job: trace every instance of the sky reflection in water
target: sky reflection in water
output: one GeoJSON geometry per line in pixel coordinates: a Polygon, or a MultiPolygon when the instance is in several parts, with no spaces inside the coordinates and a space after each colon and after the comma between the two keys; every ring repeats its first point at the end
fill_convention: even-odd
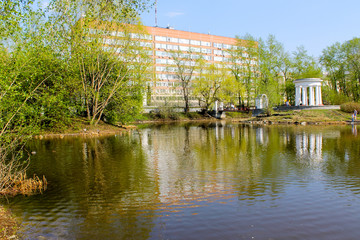
{"type": "Polygon", "coordinates": [[[49,182],[49,190],[43,195],[13,198],[9,204],[15,214],[23,220],[22,234],[28,239],[112,239],[275,239],[354,239],[360,235],[360,230],[357,225],[360,219],[360,142],[356,127],[346,126],[315,127],[309,126],[248,126],[217,122],[193,124],[147,126],[128,134],[96,139],[71,138],[59,140],[46,140],[30,142],[28,148],[37,152],[32,161],[30,172],[46,176],[49,182]]]}

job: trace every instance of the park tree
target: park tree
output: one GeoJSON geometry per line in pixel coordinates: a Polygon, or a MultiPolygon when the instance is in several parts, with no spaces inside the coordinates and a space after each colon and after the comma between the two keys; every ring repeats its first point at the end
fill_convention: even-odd
{"type": "Polygon", "coordinates": [[[242,50],[241,54],[242,56],[240,60],[242,64],[243,73],[242,74],[243,78],[242,83],[245,89],[245,94],[246,102],[247,106],[250,106],[251,100],[255,97],[258,92],[257,85],[258,87],[259,71],[259,54],[258,43],[254,37],[249,34],[247,34],[241,38],[245,41],[236,46],[242,50]]]}
{"type": "Polygon", "coordinates": [[[347,70],[347,76],[349,80],[350,90],[352,97],[353,101],[359,101],[360,99],[360,38],[354,38],[344,43],[344,51],[346,56],[347,70]]]}
{"type": "Polygon", "coordinates": [[[260,79],[258,88],[262,94],[263,92],[268,96],[270,105],[276,105],[281,103],[281,99],[283,94],[283,90],[285,85],[284,78],[281,73],[282,56],[284,51],[283,45],[275,39],[275,36],[269,35],[265,42],[261,38],[259,41],[259,49],[260,55],[259,59],[260,71],[260,79]]]}
{"type": "Polygon", "coordinates": [[[70,50],[68,56],[78,84],[81,88],[80,95],[77,99],[81,105],[80,112],[83,108],[90,123],[96,126],[103,117],[105,112],[109,115],[104,117],[113,121],[121,120],[120,114],[116,114],[116,109],[123,113],[127,109],[137,109],[134,114],[140,111],[139,104],[142,100],[141,96],[150,64],[149,58],[143,44],[148,38],[138,19],[139,12],[145,9],[149,2],[145,0],[131,1],[70,1],[54,0],[50,6],[54,12],[53,21],[57,21],[62,23],[58,30],[67,36],[63,39],[64,45],[68,45],[70,50]],[[116,104],[121,105],[119,110],[116,104]],[[108,108],[112,105],[112,110],[108,108]]]}
{"type": "Polygon", "coordinates": [[[189,113],[190,109],[190,99],[193,95],[192,90],[192,81],[195,77],[195,74],[198,63],[203,61],[198,58],[193,58],[192,53],[190,50],[188,52],[184,52],[180,50],[172,50],[170,53],[173,62],[170,66],[175,73],[176,79],[178,79],[183,98],[185,105],[184,109],[185,113],[189,113]]]}
{"type": "Polygon", "coordinates": [[[245,53],[245,49],[243,46],[245,42],[242,38],[241,40],[237,35],[236,40],[236,45],[231,48],[227,50],[228,56],[229,54],[228,61],[228,67],[232,74],[236,82],[237,89],[236,93],[235,93],[238,100],[238,104],[239,106],[243,104],[244,104],[245,93],[244,88],[245,90],[245,78],[243,62],[243,56],[245,53]]]}
{"type": "Polygon", "coordinates": [[[359,38],[355,38],[343,43],[338,42],[324,49],[320,58],[320,62],[327,72],[326,76],[329,83],[329,90],[325,89],[326,92],[325,97],[330,102],[338,104],[351,100],[356,101],[360,101],[359,90],[359,79],[360,43],[359,38]]]}
{"type": "Polygon", "coordinates": [[[194,78],[193,85],[193,94],[199,98],[199,101],[203,102],[205,111],[208,111],[211,105],[217,100],[229,102],[233,100],[232,97],[235,93],[238,93],[236,86],[237,82],[234,80],[233,76],[229,74],[228,70],[224,64],[208,64],[203,60],[199,60],[196,70],[197,74],[194,78]]]}
{"type": "Polygon", "coordinates": [[[313,56],[308,55],[307,51],[304,46],[300,46],[292,53],[293,55],[293,74],[292,74],[294,79],[309,78],[318,78],[322,77],[322,72],[321,68],[316,60],[313,56]]]}

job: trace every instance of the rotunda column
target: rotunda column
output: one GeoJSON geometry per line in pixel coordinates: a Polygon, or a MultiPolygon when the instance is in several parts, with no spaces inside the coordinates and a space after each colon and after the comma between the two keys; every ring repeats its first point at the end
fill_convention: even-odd
{"type": "Polygon", "coordinates": [[[307,98],[307,87],[303,87],[302,90],[303,90],[302,93],[302,103],[305,107],[306,106],[308,105],[307,98]]]}
{"type": "Polygon", "coordinates": [[[309,87],[309,106],[313,106],[314,105],[313,102],[313,87],[309,87]]]}
{"type": "Polygon", "coordinates": [[[300,104],[300,90],[299,86],[296,86],[295,91],[295,106],[299,106],[300,104]]]}
{"type": "Polygon", "coordinates": [[[319,100],[319,86],[316,86],[315,89],[315,104],[316,106],[320,105],[319,100]]]}

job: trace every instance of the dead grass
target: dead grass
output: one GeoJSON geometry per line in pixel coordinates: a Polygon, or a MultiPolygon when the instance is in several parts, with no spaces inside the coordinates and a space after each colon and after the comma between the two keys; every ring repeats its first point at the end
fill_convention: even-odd
{"type": "Polygon", "coordinates": [[[47,182],[44,175],[42,179],[35,175],[31,178],[27,178],[26,174],[21,174],[18,176],[14,176],[12,180],[12,182],[8,183],[6,187],[2,189],[0,189],[0,195],[6,196],[25,195],[32,195],[34,194],[41,193],[47,189],[47,182]]]}
{"type": "Polygon", "coordinates": [[[270,121],[274,123],[297,123],[304,122],[320,124],[343,124],[347,121],[351,121],[351,114],[343,112],[338,110],[321,109],[323,110],[298,110],[283,112],[276,112],[270,116],[252,117],[246,121],[270,121]]]}
{"type": "Polygon", "coordinates": [[[14,218],[13,217],[10,211],[5,209],[4,207],[0,206],[0,239],[18,239],[15,234],[18,228],[18,224],[14,218]]]}

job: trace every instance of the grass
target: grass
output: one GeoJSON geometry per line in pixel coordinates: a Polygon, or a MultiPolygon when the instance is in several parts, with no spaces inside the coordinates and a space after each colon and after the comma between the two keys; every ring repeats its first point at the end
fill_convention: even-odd
{"type": "Polygon", "coordinates": [[[18,228],[18,224],[14,218],[13,217],[10,211],[1,206],[0,207],[0,239],[17,239],[15,234],[18,228]]]}
{"type": "Polygon", "coordinates": [[[256,119],[272,121],[281,123],[284,122],[289,123],[308,122],[324,124],[329,123],[337,123],[341,124],[347,121],[351,121],[351,114],[343,112],[339,110],[332,110],[325,109],[321,110],[299,110],[283,112],[274,112],[273,116],[266,117],[264,116],[256,118],[256,117],[250,118],[255,121],[256,119]]]}

